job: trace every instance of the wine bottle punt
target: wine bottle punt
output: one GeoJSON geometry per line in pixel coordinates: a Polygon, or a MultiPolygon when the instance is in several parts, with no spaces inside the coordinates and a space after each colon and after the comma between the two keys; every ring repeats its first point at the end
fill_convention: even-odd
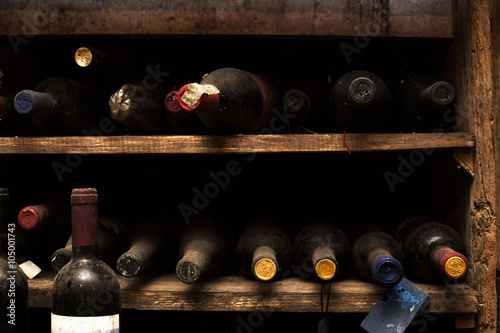
{"type": "Polygon", "coordinates": [[[157,218],[149,218],[142,221],[136,225],[132,231],[132,239],[130,249],[119,257],[116,264],[117,270],[123,275],[127,277],[133,277],[144,271],[159,273],[164,273],[174,268],[177,261],[177,255],[179,228],[175,223],[157,218]]]}
{"type": "Polygon", "coordinates": [[[28,296],[29,292],[28,285],[28,280],[24,272],[16,263],[15,252],[11,250],[16,244],[15,223],[9,223],[9,215],[10,195],[8,189],[4,188],[0,188],[0,332],[11,333],[28,333],[28,296]]]}
{"type": "Polygon", "coordinates": [[[405,266],[415,277],[424,282],[439,282],[446,279],[457,280],[463,278],[466,274],[468,270],[468,260],[464,254],[466,250],[464,242],[458,232],[446,224],[438,222],[428,217],[418,216],[407,219],[398,226],[397,231],[397,240],[400,242],[404,257],[405,266]]]}
{"type": "Polygon", "coordinates": [[[166,89],[159,85],[152,89],[146,90],[141,83],[131,83],[124,85],[110,96],[108,103],[110,110],[111,118],[119,122],[128,134],[139,135],[145,135],[164,134],[170,131],[164,104],[164,97],[166,93],[166,89]]]}
{"type": "Polygon", "coordinates": [[[248,278],[253,278],[262,281],[267,281],[277,277],[277,273],[289,269],[292,259],[292,244],[288,235],[284,228],[274,221],[265,219],[261,219],[253,222],[246,226],[239,238],[236,248],[236,252],[243,274],[248,278]]]}
{"type": "Polygon", "coordinates": [[[181,258],[176,265],[176,274],[180,281],[184,283],[194,283],[200,279],[210,277],[220,273],[228,267],[234,251],[234,242],[232,233],[225,223],[218,218],[204,217],[193,220],[182,233],[179,240],[179,257],[181,258]]]}
{"type": "MultiPolygon", "coordinates": [[[[100,259],[108,265],[114,267],[119,256],[129,248],[131,235],[129,228],[116,220],[111,218],[100,217],[98,220],[98,231],[99,255],[100,259]]],[[[72,256],[73,242],[73,236],[71,235],[67,241],[65,247],[55,250],[50,259],[50,264],[53,270],[57,272],[63,268],[66,264],[70,262],[72,256]]]]}
{"type": "Polygon", "coordinates": [[[220,134],[254,133],[268,126],[273,116],[273,111],[279,106],[279,99],[277,91],[273,83],[263,76],[255,74],[236,68],[221,68],[205,75],[201,82],[188,84],[179,89],[178,97],[182,108],[188,112],[197,113],[200,119],[211,131],[220,134]]]}
{"type": "Polygon", "coordinates": [[[375,74],[367,71],[356,70],[347,73],[340,77],[335,83],[332,88],[330,96],[330,107],[334,117],[339,124],[345,131],[352,132],[372,132],[378,129],[386,120],[390,112],[391,102],[391,98],[389,90],[383,81],[375,74]]]}
{"type": "Polygon", "coordinates": [[[412,131],[421,132],[429,132],[441,126],[445,119],[444,113],[452,107],[455,99],[455,91],[453,87],[450,83],[441,80],[434,75],[422,74],[405,79],[402,83],[396,90],[393,95],[394,107],[394,116],[398,121],[393,125],[401,130],[408,132],[412,131]]]}
{"type": "Polygon", "coordinates": [[[84,135],[86,130],[90,129],[95,125],[100,107],[99,102],[99,97],[93,88],[85,83],[60,77],[53,77],[45,80],[38,84],[34,90],[23,90],[16,95],[14,101],[14,105],[18,113],[22,115],[29,116],[38,129],[45,135],[84,135]]]}
{"type": "Polygon", "coordinates": [[[352,257],[353,267],[357,274],[364,280],[374,282],[383,287],[391,287],[396,285],[400,282],[404,275],[404,270],[402,265],[403,255],[400,247],[396,240],[380,226],[376,225],[364,225],[356,230],[352,238],[352,257]]]}
{"type": "Polygon", "coordinates": [[[121,290],[120,285],[117,277],[113,270],[99,258],[98,228],[97,207],[98,199],[97,190],[90,188],[77,188],[72,191],[71,197],[72,219],[72,234],[73,244],[71,261],[58,272],[55,278],[52,289],[51,328],[51,333],[66,332],[116,332],[120,332],[121,290]]]}
{"type": "Polygon", "coordinates": [[[351,259],[351,249],[349,241],[343,231],[331,223],[321,221],[311,223],[301,229],[294,240],[293,249],[293,253],[294,263],[302,270],[301,274],[309,275],[314,272],[315,276],[323,280],[330,280],[339,275],[344,271],[349,264],[351,259]]]}

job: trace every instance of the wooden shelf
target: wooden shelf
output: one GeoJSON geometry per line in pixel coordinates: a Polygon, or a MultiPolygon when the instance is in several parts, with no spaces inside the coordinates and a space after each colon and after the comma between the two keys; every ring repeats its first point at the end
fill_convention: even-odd
{"type": "MultiPolygon", "coordinates": [[[[313,281],[303,281],[295,277],[273,282],[250,281],[238,275],[224,277],[191,285],[181,283],[174,274],[155,276],[141,276],[130,279],[119,276],[122,292],[122,307],[126,309],[151,310],[212,311],[265,311],[288,312],[318,312],[320,308],[320,294],[322,283],[313,281]]],[[[383,297],[385,290],[377,285],[353,279],[332,282],[329,311],[338,313],[369,312],[375,303],[383,297]]],[[[453,285],[439,285],[417,284],[417,286],[427,293],[432,299],[427,309],[428,312],[451,313],[476,313],[478,305],[477,293],[465,283],[453,285]]],[[[30,290],[30,298],[29,302],[31,307],[50,307],[52,284],[56,273],[52,271],[45,271],[29,282],[30,290]]]]}
{"type": "Polygon", "coordinates": [[[375,2],[368,6],[346,0],[330,1],[326,0],[312,1],[289,0],[238,2],[227,0],[207,0],[147,2],[136,0],[130,0],[125,3],[118,1],[95,1],[87,0],[67,2],[50,0],[39,2],[8,1],[3,3],[0,12],[0,34],[17,37],[16,42],[22,42],[19,36],[54,35],[160,35],[164,34],[219,35],[340,36],[405,37],[430,38],[452,38],[452,3],[448,0],[434,0],[375,2]]]}
{"type": "Polygon", "coordinates": [[[303,152],[349,152],[365,152],[388,151],[440,148],[474,148],[475,140],[473,135],[465,132],[456,133],[427,133],[405,134],[393,133],[381,134],[298,134],[240,135],[222,136],[214,135],[192,136],[88,136],[80,137],[0,137],[0,154],[220,154],[243,153],[280,153],[303,152]]]}

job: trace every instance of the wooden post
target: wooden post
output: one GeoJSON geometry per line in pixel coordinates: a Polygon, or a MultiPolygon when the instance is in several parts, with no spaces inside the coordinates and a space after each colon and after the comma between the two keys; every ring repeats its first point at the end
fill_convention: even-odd
{"type": "Polygon", "coordinates": [[[497,135],[498,114],[493,92],[495,81],[493,73],[493,45],[498,43],[497,33],[492,33],[493,10],[498,7],[497,0],[454,0],[453,5],[454,41],[457,56],[456,71],[458,105],[457,110],[459,119],[466,120],[459,123],[461,128],[476,135],[476,146],[474,154],[474,178],[471,184],[469,210],[465,219],[471,269],[467,281],[478,293],[478,324],[475,332],[496,332],[496,290],[495,286],[497,262],[496,229],[498,205],[498,166],[497,135]]]}

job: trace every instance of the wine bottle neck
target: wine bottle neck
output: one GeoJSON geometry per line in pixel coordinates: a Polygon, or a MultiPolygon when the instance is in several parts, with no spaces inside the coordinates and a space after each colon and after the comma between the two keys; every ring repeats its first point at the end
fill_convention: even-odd
{"type": "Polygon", "coordinates": [[[202,84],[192,83],[186,85],[179,89],[178,96],[178,100],[180,105],[184,111],[194,113],[212,113],[218,109],[220,100],[219,97],[219,90],[215,86],[208,84],[202,84]]]}
{"type": "Polygon", "coordinates": [[[312,260],[314,267],[316,273],[319,278],[323,280],[328,280],[332,279],[335,275],[337,270],[337,261],[334,252],[330,246],[320,246],[315,249],[312,256],[312,260]]]}
{"type": "Polygon", "coordinates": [[[93,244],[95,245],[77,246],[72,246],[72,259],[92,259],[99,258],[99,248],[98,244],[93,244]]]}
{"type": "Polygon", "coordinates": [[[46,93],[29,90],[23,90],[16,95],[14,101],[14,105],[17,112],[23,115],[30,115],[41,112],[45,113],[49,113],[53,111],[56,107],[56,103],[50,94],[46,93]]]}
{"type": "Polygon", "coordinates": [[[255,249],[253,254],[252,267],[253,273],[257,279],[265,281],[270,280],[275,276],[278,269],[278,265],[275,251],[271,247],[267,246],[260,246],[255,249]]]}
{"type": "Polygon", "coordinates": [[[443,81],[439,81],[426,88],[421,90],[418,95],[417,105],[423,110],[427,112],[431,112],[442,111],[448,108],[453,102],[455,98],[455,91],[452,85],[443,81]]]}
{"type": "Polygon", "coordinates": [[[467,273],[468,269],[468,261],[466,257],[462,254],[446,246],[443,246],[438,248],[433,252],[432,256],[432,260],[435,267],[440,271],[447,277],[451,279],[459,279],[463,277],[467,273]]]}
{"type": "Polygon", "coordinates": [[[97,194],[95,189],[74,189],[71,196],[72,224],[72,243],[73,247],[90,246],[98,245],[98,231],[97,194]]]}
{"type": "Polygon", "coordinates": [[[300,90],[298,89],[289,89],[284,93],[283,98],[283,103],[284,109],[288,114],[301,115],[305,114],[310,108],[311,102],[309,96],[300,90]]]}

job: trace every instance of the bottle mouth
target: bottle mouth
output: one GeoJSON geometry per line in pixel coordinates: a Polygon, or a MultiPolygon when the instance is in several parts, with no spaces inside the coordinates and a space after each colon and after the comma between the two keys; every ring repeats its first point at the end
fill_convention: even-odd
{"type": "Polygon", "coordinates": [[[199,265],[194,262],[187,260],[189,261],[182,261],[177,264],[176,269],[176,274],[181,282],[190,284],[195,282],[200,278],[201,274],[201,270],[199,266],[199,265]]]}
{"type": "Polygon", "coordinates": [[[386,257],[380,259],[376,261],[372,269],[372,277],[376,283],[383,287],[391,287],[399,283],[403,277],[403,268],[401,264],[397,259],[390,257],[386,257]]]}
{"type": "Polygon", "coordinates": [[[440,106],[445,106],[450,104],[454,101],[455,97],[455,91],[452,85],[444,81],[439,81],[434,83],[432,87],[432,97],[434,103],[440,106]]]}
{"type": "Polygon", "coordinates": [[[357,103],[363,104],[368,103],[373,100],[376,92],[376,87],[373,81],[366,77],[358,77],[351,82],[349,89],[351,98],[357,103]]]}
{"type": "Polygon", "coordinates": [[[80,47],[75,53],[75,61],[77,65],[81,67],[85,67],[89,66],[92,62],[92,57],[93,59],[92,53],[90,49],[86,47],[80,47]]]}
{"type": "Polygon", "coordinates": [[[308,110],[310,106],[310,101],[308,97],[301,91],[297,89],[290,89],[284,93],[282,101],[285,111],[289,113],[297,113],[303,110],[308,110]]]}
{"type": "Polygon", "coordinates": [[[72,190],[71,197],[71,203],[74,204],[96,204],[98,201],[98,197],[97,190],[94,188],[76,188],[72,190]]]}
{"type": "Polygon", "coordinates": [[[444,270],[445,274],[451,278],[456,279],[462,278],[466,274],[468,270],[468,260],[462,255],[453,255],[445,259],[444,270]]]}
{"type": "Polygon", "coordinates": [[[23,229],[28,230],[32,230],[36,229],[41,218],[40,214],[39,214],[38,210],[32,207],[26,207],[20,211],[17,218],[18,222],[18,223],[23,229]]]}
{"type": "Polygon", "coordinates": [[[179,90],[173,90],[168,93],[165,98],[165,105],[168,111],[173,112],[178,112],[182,111],[182,108],[180,104],[179,97],[178,99],[179,90]]]}
{"type": "Polygon", "coordinates": [[[33,108],[34,104],[34,93],[28,90],[24,90],[20,92],[15,96],[14,105],[17,112],[24,115],[24,114],[28,114],[33,108]]]}
{"type": "Polygon", "coordinates": [[[337,268],[337,264],[333,261],[330,259],[321,259],[316,263],[315,268],[316,273],[319,278],[323,280],[329,280],[333,278],[335,276],[337,268]]]}
{"type": "Polygon", "coordinates": [[[277,271],[277,267],[276,263],[272,260],[268,258],[262,258],[255,263],[254,269],[254,273],[257,278],[264,281],[271,280],[275,275],[277,271]]]}
{"type": "Polygon", "coordinates": [[[141,269],[140,260],[139,258],[132,254],[124,254],[118,259],[117,264],[117,269],[123,276],[128,277],[132,277],[137,275],[141,269]]]}

